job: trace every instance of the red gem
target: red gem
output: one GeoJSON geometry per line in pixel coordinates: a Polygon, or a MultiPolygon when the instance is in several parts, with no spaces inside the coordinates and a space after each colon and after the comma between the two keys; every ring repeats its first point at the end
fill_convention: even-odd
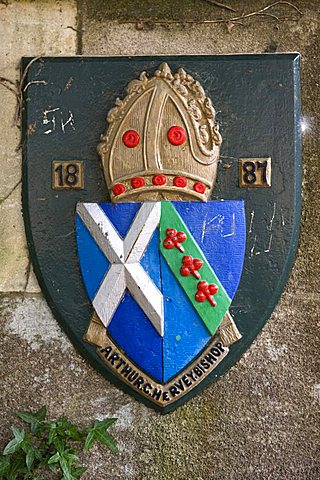
{"type": "Polygon", "coordinates": [[[184,242],[187,238],[186,234],[183,232],[178,232],[177,235],[177,240],[180,242],[184,242]]]}
{"type": "Polygon", "coordinates": [[[202,281],[198,283],[197,288],[200,291],[206,292],[208,289],[208,283],[206,281],[202,281]]]}
{"type": "Polygon", "coordinates": [[[194,260],[192,256],[184,256],[182,260],[183,265],[180,269],[180,271],[181,275],[185,276],[189,276],[191,273],[195,278],[200,279],[200,274],[196,271],[199,270],[203,265],[203,263],[201,259],[195,259],[194,260]]]}
{"type": "Polygon", "coordinates": [[[195,295],[195,299],[199,302],[204,302],[207,298],[204,292],[198,291],[195,295]]]}
{"type": "Polygon", "coordinates": [[[203,302],[207,299],[214,308],[216,306],[216,302],[214,300],[213,295],[217,293],[218,291],[218,286],[214,284],[209,284],[205,281],[200,281],[197,286],[197,291],[195,295],[195,299],[199,302],[203,302]]]}
{"type": "Polygon", "coordinates": [[[206,189],[205,185],[200,182],[196,182],[193,187],[194,191],[198,192],[196,193],[204,194],[206,190],[206,189]]]}
{"type": "Polygon", "coordinates": [[[190,273],[190,269],[186,266],[182,266],[180,269],[180,272],[182,276],[189,276],[191,272],[190,273]]]}
{"type": "Polygon", "coordinates": [[[136,188],[140,188],[144,186],[145,184],[145,180],[141,177],[134,177],[131,181],[131,186],[136,189],[136,188]]]}
{"type": "Polygon", "coordinates": [[[152,180],[153,184],[157,186],[165,185],[167,180],[166,176],[162,174],[158,174],[154,176],[152,180]]]}
{"type": "Polygon", "coordinates": [[[176,176],[175,178],[174,176],[173,182],[174,186],[182,188],[186,187],[187,183],[187,181],[185,177],[183,176],[176,176]]]}
{"type": "Polygon", "coordinates": [[[167,238],[168,237],[175,237],[177,235],[177,231],[176,230],[172,228],[168,228],[166,231],[167,238]]]}
{"type": "Polygon", "coordinates": [[[171,249],[175,247],[175,243],[172,239],[168,238],[167,237],[164,241],[164,247],[167,249],[171,249]]]}
{"type": "Polygon", "coordinates": [[[129,147],[127,148],[132,148],[136,147],[139,143],[140,141],[140,137],[137,131],[133,130],[127,130],[123,135],[122,140],[125,146],[129,147]]]}
{"type": "Polygon", "coordinates": [[[166,233],[166,237],[163,242],[163,246],[167,249],[171,249],[175,247],[181,252],[184,252],[184,249],[180,243],[184,242],[187,238],[186,234],[183,232],[176,232],[178,231],[172,228],[167,228],[166,233]]]}
{"type": "Polygon", "coordinates": [[[179,126],[172,126],[168,131],[168,138],[169,142],[173,145],[182,145],[186,140],[186,134],[185,129],[179,126]]]}
{"type": "Polygon", "coordinates": [[[193,257],[191,256],[184,256],[182,260],[183,265],[189,266],[193,264],[193,257]]]}
{"type": "Polygon", "coordinates": [[[216,294],[218,292],[218,288],[217,285],[213,284],[210,284],[209,287],[209,293],[212,295],[216,294]]]}
{"type": "Polygon", "coordinates": [[[112,190],[115,196],[117,196],[125,192],[126,188],[125,187],[122,183],[118,183],[113,186],[112,190]]]}

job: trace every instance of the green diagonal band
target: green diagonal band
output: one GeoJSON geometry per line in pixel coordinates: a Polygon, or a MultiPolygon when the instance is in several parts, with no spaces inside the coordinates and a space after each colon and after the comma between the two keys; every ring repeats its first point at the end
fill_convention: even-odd
{"type": "Polygon", "coordinates": [[[200,317],[206,326],[211,335],[215,333],[230,305],[231,301],[214,271],[206,259],[203,253],[193,238],[190,232],[171,202],[161,202],[160,237],[160,250],[168,265],[200,317]],[[208,300],[201,303],[195,300],[195,295],[197,291],[197,285],[199,281],[193,275],[185,276],[181,275],[180,270],[182,263],[182,259],[184,255],[190,255],[194,258],[198,258],[203,261],[203,265],[199,272],[201,279],[206,281],[210,284],[213,283],[218,286],[218,293],[213,296],[217,306],[213,307],[208,300]],[[187,240],[183,242],[184,253],[181,253],[177,248],[167,249],[162,245],[166,237],[166,229],[173,228],[179,231],[183,231],[187,236],[187,240]]]}

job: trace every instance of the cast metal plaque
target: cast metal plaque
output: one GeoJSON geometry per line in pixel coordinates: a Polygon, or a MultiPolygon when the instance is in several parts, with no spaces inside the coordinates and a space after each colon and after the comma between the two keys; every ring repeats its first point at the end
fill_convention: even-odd
{"type": "MultiPolygon", "coordinates": [[[[28,72],[28,88],[23,121],[23,209],[28,243],[35,272],[47,300],[60,324],[78,350],[102,374],[149,406],[165,413],[177,407],[228,370],[248,348],[273,311],[289,275],[297,245],[300,218],[301,172],[299,54],[260,55],[75,58],[41,58],[33,63],[28,72]]],[[[23,68],[32,60],[24,58],[23,68]]]]}

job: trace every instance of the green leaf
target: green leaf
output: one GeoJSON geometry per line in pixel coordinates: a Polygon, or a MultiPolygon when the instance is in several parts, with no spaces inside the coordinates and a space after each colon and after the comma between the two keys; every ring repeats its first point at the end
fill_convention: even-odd
{"type": "Polygon", "coordinates": [[[95,434],[93,430],[90,430],[87,435],[84,445],[83,449],[86,451],[90,449],[92,446],[94,442],[95,438],[95,434]]]}
{"type": "Polygon", "coordinates": [[[110,450],[114,452],[118,452],[118,449],[114,440],[112,436],[106,432],[100,431],[101,430],[96,430],[95,433],[96,436],[99,441],[103,444],[107,446],[110,450]]]}
{"type": "Polygon", "coordinates": [[[65,458],[71,462],[76,462],[80,460],[80,458],[76,455],[70,452],[68,452],[64,454],[64,458],[65,458]]]}
{"type": "Polygon", "coordinates": [[[45,418],[47,411],[46,407],[42,407],[35,413],[28,411],[23,412],[21,411],[17,413],[17,416],[27,423],[31,425],[31,429],[32,433],[35,433],[38,429],[41,424],[41,423],[45,418]]]}
{"type": "Polygon", "coordinates": [[[70,467],[67,461],[64,457],[61,457],[59,461],[61,468],[63,472],[64,476],[66,480],[73,480],[73,477],[70,470],[70,467]]]}
{"type": "Polygon", "coordinates": [[[31,445],[31,447],[28,451],[26,455],[26,465],[28,469],[29,470],[30,470],[34,462],[35,458],[35,452],[33,447],[31,445]]]}
{"type": "Polygon", "coordinates": [[[41,460],[43,458],[42,455],[42,454],[39,448],[35,447],[33,447],[35,457],[37,460],[41,460]]]}
{"type": "Polygon", "coordinates": [[[80,478],[84,472],[85,473],[87,470],[87,468],[85,467],[77,467],[75,468],[74,469],[73,474],[75,477],[76,478],[80,478]]]}
{"type": "Polygon", "coordinates": [[[27,470],[25,464],[25,458],[20,455],[15,455],[15,456],[11,458],[11,466],[10,471],[8,475],[8,480],[15,480],[16,478],[16,474],[18,473],[21,475],[27,472],[27,470]]]}
{"type": "Polygon", "coordinates": [[[44,406],[42,407],[37,411],[35,415],[36,417],[39,421],[43,421],[45,418],[47,414],[47,408],[44,406]]]}
{"type": "Polygon", "coordinates": [[[5,456],[1,455],[0,460],[0,478],[3,478],[1,477],[4,473],[8,472],[10,466],[10,462],[8,458],[5,456]]]}
{"type": "Polygon", "coordinates": [[[25,436],[25,430],[19,430],[17,427],[13,426],[12,425],[11,429],[13,433],[16,440],[19,441],[23,441],[23,440],[25,436]]]}
{"type": "Polygon", "coordinates": [[[49,428],[48,441],[49,445],[51,445],[57,437],[56,424],[53,428],[53,425],[50,430],[49,428]]]}
{"type": "Polygon", "coordinates": [[[74,440],[80,440],[81,438],[81,433],[77,427],[76,425],[70,424],[66,430],[66,433],[68,437],[74,440]]]}
{"type": "Polygon", "coordinates": [[[54,439],[53,443],[59,453],[62,453],[64,450],[64,444],[62,440],[58,436],[54,439]]]}
{"type": "Polygon", "coordinates": [[[58,463],[60,459],[60,454],[61,453],[57,452],[49,458],[47,463],[49,464],[58,463]]]}
{"type": "Polygon", "coordinates": [[[33,423],[38,422],[36,415],[31,412],[25,412],[19,411],[18,413],[17,411],[17,416],[27,423],[32,425],[33,423]]]}
{"type": "Polygon", "coordinates": [[[102,430],[108,429],[109,427],[117,421],[117,418],[107,418],[109,419],[99,420],[95,420],[93,428],[95,429],[102,430]]]}
{"type": "Polygon", "coordinates": [[[56,475],[58,474],[58,469],[60,473],[60,466],[59,468],[57,463],[54,464],[48,464],[48,469],[49,467],[50,471],[56,475]]]}
{"type": "Polygon", "coordinates": [[[15,438],[14,438],[7,444],[3,452],[3,455],[9,455],[19,450],[21,445],[23,441],[23,439],[18,440],[15,438]]]}

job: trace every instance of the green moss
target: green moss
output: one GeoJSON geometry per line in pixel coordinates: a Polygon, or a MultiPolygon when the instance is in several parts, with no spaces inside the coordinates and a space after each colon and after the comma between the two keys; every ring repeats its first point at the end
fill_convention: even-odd
{"type": "MultiPolygon", "coordinates": [[[[141,460],[138,478],[142,480],[153,478],[161,478],[161,480],[186,480],[186,478],[197,478],[195,468],[199,466],[199,461],[205,452],[209,434],[215,429],[215,424],[221,420],[222,408],[222,403],[204,402],[197,398],[170,414],[164,416],[156,415],[144,431],[139,448],[145,452],[141,460]],[[145,451],[146,437],[152,446],[151,450],[145,451]]],[[[206,474],[207,467],[204,463],[201,467],[201,474],[205,478],[209,478],[206,474]]]]}

